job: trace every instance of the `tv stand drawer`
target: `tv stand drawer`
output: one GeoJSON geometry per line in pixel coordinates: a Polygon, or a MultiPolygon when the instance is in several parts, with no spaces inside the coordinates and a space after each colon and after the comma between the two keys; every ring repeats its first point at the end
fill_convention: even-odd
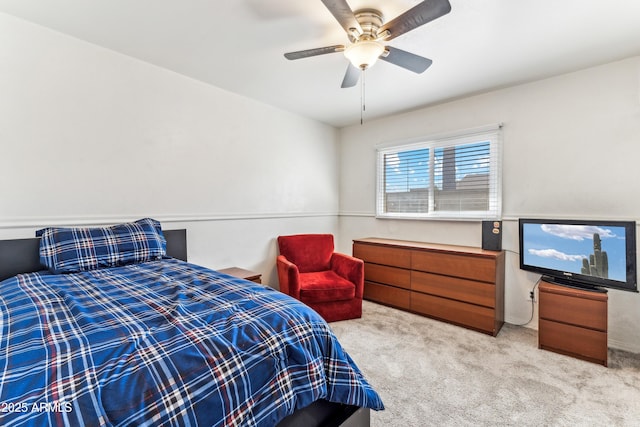
{"type": "Polygon", "coordinates": [[[602,364],[606,367],[608,347],[607,346],[607,333],[556,322],[540,319],[539,324],[539,348],[556,352],[596,363],[602,364]]]}
{"type": "Polygon", "coordinates": [[[541,285],[539,297],[539,318],[556,321],[568,324],[601,331],[607,331],[607,294],[598,293],[594,296],[602,297],[598,299],[593,299],[592,292],[577,290],[568,290],[564,292],[560,292],[554,287],[561,287],[557,285],[547,286],[546,281],[544,286],[541,285]]]}

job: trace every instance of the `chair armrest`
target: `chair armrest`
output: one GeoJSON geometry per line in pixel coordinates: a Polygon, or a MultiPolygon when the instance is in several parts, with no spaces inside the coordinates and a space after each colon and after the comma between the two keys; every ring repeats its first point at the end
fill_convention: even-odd
{"type": "Polygon", "coordinates": [[[279,282],[279,290],[284,293],[289,295],[296,299],[300,299],[299,271],[296,265],[289,261],[282,255],[278,255],[276,262],[279,282]]]}
{"type": "Polygon", "coordinates": [[[364,281],[364,262],[360,259],[341,253],[333,253],[331,260],[331,269],[337,274],[355,284],[355,297],[362,299],[363,295],[364,281]]]}

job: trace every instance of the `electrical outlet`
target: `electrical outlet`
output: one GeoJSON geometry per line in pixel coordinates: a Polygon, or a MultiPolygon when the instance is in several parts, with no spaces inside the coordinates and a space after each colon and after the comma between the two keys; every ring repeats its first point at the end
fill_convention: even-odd
{"type": "Polygon", "coordinates": [[[536,302],[535,297],[535,293],[532,289],[529,293],[529,297],[528,300],[531,301],[536,302]]]}

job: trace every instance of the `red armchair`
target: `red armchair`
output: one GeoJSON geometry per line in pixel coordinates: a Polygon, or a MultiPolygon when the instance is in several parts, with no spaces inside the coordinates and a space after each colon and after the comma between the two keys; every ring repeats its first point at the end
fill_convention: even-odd
{"type": "Polygon", "coordinates": [[[301,235],[278,236],[279,255],[276,262],[280,287],[281,291],[299,300],[314,309],[328,322],[362,317],[362,303],[364,280],[364,264],[362,260],[343,254],[334,252],[334,245],[333,234],[299,234],[301,235]]]}

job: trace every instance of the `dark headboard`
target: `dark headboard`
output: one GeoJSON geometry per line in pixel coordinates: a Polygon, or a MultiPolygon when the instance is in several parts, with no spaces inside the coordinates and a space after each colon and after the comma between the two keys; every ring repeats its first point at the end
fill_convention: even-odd
{"type": "MultiPolygon", "coordinates": [[[[28,238],[24,239],[0,240],[0,281],[20,273],[26,273],[38,271],[45,269],[40,263],[39,256],[39,238],[28,238]]],[[[180,229],[178,230],[162,230],[167,242],[167,255],[187,262],[187,254],[186,229],[180,229]]]]}
{"type": "Polygon", "coordinates": [[[177,230],[163,230],[163,233],[167,241],[167,255],[174,258],[179,259],[183,261],[187,261],[187,242],[186,229],[179,229],[177,230]]]}

